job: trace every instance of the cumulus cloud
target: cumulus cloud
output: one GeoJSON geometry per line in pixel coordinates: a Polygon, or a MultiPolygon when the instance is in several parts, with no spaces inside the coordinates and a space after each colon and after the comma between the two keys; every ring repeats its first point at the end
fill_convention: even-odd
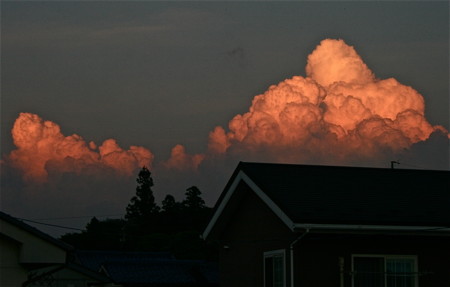
{"type": "Polygon", "coordinates": [[[229,122],[228,130],[218,126],[209,134],[209,151],[214,154],[260,152],[269,153],[272,160],[301,162],[313,159],[327,158],[339,163],[346,163],[349,158],[376,158],[383,154],[399,152],[410,147],[414,144],[428,139],[432,133],[438,131],[448,135],[447,131],[442,126],[432,126],[425,117],[423,97],[411,87],[404,85],[393,79],[377,79],[354,49],[342,40],[327,39],[322,41],[308,57],[306,69],[306,77],[295,76],[270,87],[265,93],[255,96],[247,113],[237,115],[229,122]]]}
{"type": "Polygon", "coordinates": [[[348,45],[342,40],[337,40],[327,39],[322,41],[308,57],[308,62],[306,68],[306,72],[307,76],[315,80],[320,85],[325,87],[336,82],[343,82],[351,84],[367,84],[373,82],[375,77],[357,53],[354,48],[348,45]]]}
{"type": "Polygon", "coordinates": [[[22,172],[24,180],[28,181],[41,182],[47,181],[50,167],[54,170],[79,174],[86,173],[94,173],[100,169],[111,169],[120,175],[131,176],[137,168],[143,166],[150,166],[153,159],[153,154],[148,150],[142,147],[136,146],[132,146],[127,150],[121,148],[114,139],[105,140],[98,148],[93,142],[87,143],[83,138],[78,135],[64,136],[61,132],[60,128],[56,123],[49,121],[45,121],[36,114],[28,113],[21,113],[15,122],[12,131],[12,136],[16,149],[11,152],[7,160],[16,168],[22,172]]]}
{"type": "Polygon", "coordinates": [[[190,155],[185,152],[185,147],[181,145],[177,145],[171,149],[171,157],[165,162],[163,164],[166,168],[178,170],[192,170],[192,169],[196,170],[201,162],[202,162],[205,156],[201,154],[190,155]]]}
{"type": "Polygon", "coordinates": [[[280,162],[350,164],[366,160],[390,157],[404,152],[419,143],[426,142],[432,134],[439,134],[448,140],[449,134],[443,127],[430,125],[425,116],[425,104],[422,96],[416,90],[393,79],[377,79],[354,49],[342,40],[324,39],[308,57],[305,76],[294,76],[268,88],[264,93],[254,97],[248,111],[233,117],[226,128],[217,125],[209,134],[208,149],[204,154],[188,154],[182,145],[173,146],[169,159],[154,163],[154,155],[144,147],[132,146],[127,150],[120,147],[114,139],[108,139],[98,146],[93,142],[88,143],[79,135],[64,136],[57,124],[30,113],[20,113],[11,132],[16,148],[2,162],[3,166],[10,164],[21,172],[26,181],[45,182],[49,177],[64,173],[80,175],[94,175],[105,170],[129,177],[135,175],[136,169],[144,165],[163,173],[168,171],[177,172],[204,171],[203,166],[221,165],[232,158],[236,160],[259,160],[280,162]]]}

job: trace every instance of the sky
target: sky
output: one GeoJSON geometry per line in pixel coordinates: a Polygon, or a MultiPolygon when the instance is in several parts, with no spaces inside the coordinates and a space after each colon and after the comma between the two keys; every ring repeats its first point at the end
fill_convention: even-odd
{"type": "MultiPolygon", "coordinates": [[[[209,206],[213,205],[239,161],[254,161],[377,167],[389,167],[392,159],[401,163],[396,168],[440,169],[449,170],[449,3],[445,1],[284,2],[148,1],[1,1],[1,120],[0,125],[1,163],[1,210],[15,216],[52,224],[82,228],[93,215],[103,219],[123,216],[127,204],[135,192],[137,172],[142,165],[150,166],[155,184],[153,190],[159,203],[167,193],[182,201],[186,188],[197,185],[209,206]]],[[[51,234],[61,234],[68,230],[47,229],[51,234]]]]}

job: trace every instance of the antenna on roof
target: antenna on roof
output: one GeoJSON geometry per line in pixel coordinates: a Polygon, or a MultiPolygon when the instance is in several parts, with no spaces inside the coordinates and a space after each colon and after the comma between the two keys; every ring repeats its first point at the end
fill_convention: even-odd
{"type": "Polygon", "coordinates": [[[391,169],[394,169],[394,164],[400,164],[400,162],[396,161],[391,161],[391,169]]]}

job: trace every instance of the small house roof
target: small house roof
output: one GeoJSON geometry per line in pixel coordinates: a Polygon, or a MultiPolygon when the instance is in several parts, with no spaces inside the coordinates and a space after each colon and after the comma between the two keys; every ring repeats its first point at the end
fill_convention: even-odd
{"type": "Polygon", "coordinates": [[[64,270],[70,270],[79,274],[87,277],[97,282],[91,282],[91,286],[99,285],[102,283],[107,283],[112,282],[110,278],[100,273],[91,270],[85,267],[80,265],[67,262],[68,263],[54,265],[53,268],[43,272],[37,275],[29,277],[27,281],[23,283],[22,287],[23,286],[36,285],[40,285],[40,280],[47,278],[53,274],[57,273],[64,270]]]}
{"type": "Polygon", "coordinates": [[[133,262],[138,263],[143,262],[154,259],[174,259],[173,255],[168,252],[130,252],[120,251],[98,250],[76,250],[75,253],[76,261],[80,264],[96,272],[100,270],[101,266],[108,262],[122,262],[124,263],[129,262],[133,262]]]}
{"type": "Polygon", "coordinates": [[[450,228],[450,202],[449,171],[370,168],[281,164],[240,162],[216,204],[213,217],[205,231],[204,237],[207,237],[224,210],[233,194],[243,182],[249,186],[293,231],[296,226],[306,226],[316,224],[333,226],[340,225],[380,226],[395,227],[410,227],[414,226],[450,228]]]}
{"type": "Polygon", "coordinates": [[[177,260],[170,252],[139,252],[92,250],[76,250],[75,255],[77,263],[96,272],[102,272],[117,284],[122,284],[128,286],[150,286],[154,287],[163,286],[196,286],[204,284],[200,286],[213,286],[217,285],[218,279],[218,268],[217,263],[200,260],[177,260]]]}
{"type": "MultiPolygon", "coordinates": [[[[153,259],[142,262],[107,262],[102,267],[107,274],[112,278],[114,282],[120,284],[154,286],[198,286],[198,284],[214,284],[218,282],[218,276],[212,275],[210,265],[214,263],[204,261],[188,260],[153,259]]],[[[212,269],[217,271],[217,267],[212,269]]]]}
{"type": "Polygon", "coordinates": [[[122,284],[128,286],[146,286],[150,287],[169,286],[199,286],[213,286],[217,285],[218,279],[218,268],[217,263],[199,260],[177,260],[170,252],[136,252],[114,251],[90,250],[77,250],[75,253],[77,263],[96,272],[102,272],[117,284],[122,284]]]}
{"type": "MultiPolygon", "coordinates": [[[[1,211],[0,212],[0,220],[8,223],[18,228],[31,234],[52,244],[66,251],[72,250],[73,248],[72,246],[47,234],[27,224],[20,219],[12,216],[1,211]]],[[[3,229],[1,226],[1,222],[0,224],[0,233],[1,233],[3,229]]]]}

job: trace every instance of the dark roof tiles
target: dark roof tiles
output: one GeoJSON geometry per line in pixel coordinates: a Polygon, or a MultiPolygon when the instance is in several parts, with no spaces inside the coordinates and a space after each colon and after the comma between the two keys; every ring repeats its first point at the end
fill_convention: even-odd
{"type": "Polygon", "coordinates": [[[196,282],[196,278],[191,274],[189,265],[184,262],[176,260],[153,260],[145,262],[108,262],[103,265],[108,275],[117,283],[164,284],[191,284],[196,282]]]}
{"type": "Polygon", "coordinates": [[[143,262],[156,259],[174,259],[173,255],[168,252],[132,252],[114,251],[92,250],[76,250],[76,257],[80,264],[94,271],[99,271],[101,266],[106,262],[121,262],[125,263],[130,262],[143,262]]]}
{"type": "Polygon", "coordinates": [[[249,163],[241,162],[238,167],[277,205],[281,208],[286,215],[295,223],[361,224],[392,225],[411,225],[450,226],[450,190],[449,186],[450,172],[445,171],[343,167],[281,164],[249,163]]]}
{"type": "Polygon", "coordinates": [[[97,272],[105,272],[115,283],[122,284],[126,286],[145,286],[149,287],[164,286],[200,286],[213,286],[217,285],[218,279],[218,269],[217,264],[211,262],[196,260],[176,260],[171,253],[165,252],[132,252],[110,251],[97,251],[77,250],[76,256],[80,264],[97,272]]]}

